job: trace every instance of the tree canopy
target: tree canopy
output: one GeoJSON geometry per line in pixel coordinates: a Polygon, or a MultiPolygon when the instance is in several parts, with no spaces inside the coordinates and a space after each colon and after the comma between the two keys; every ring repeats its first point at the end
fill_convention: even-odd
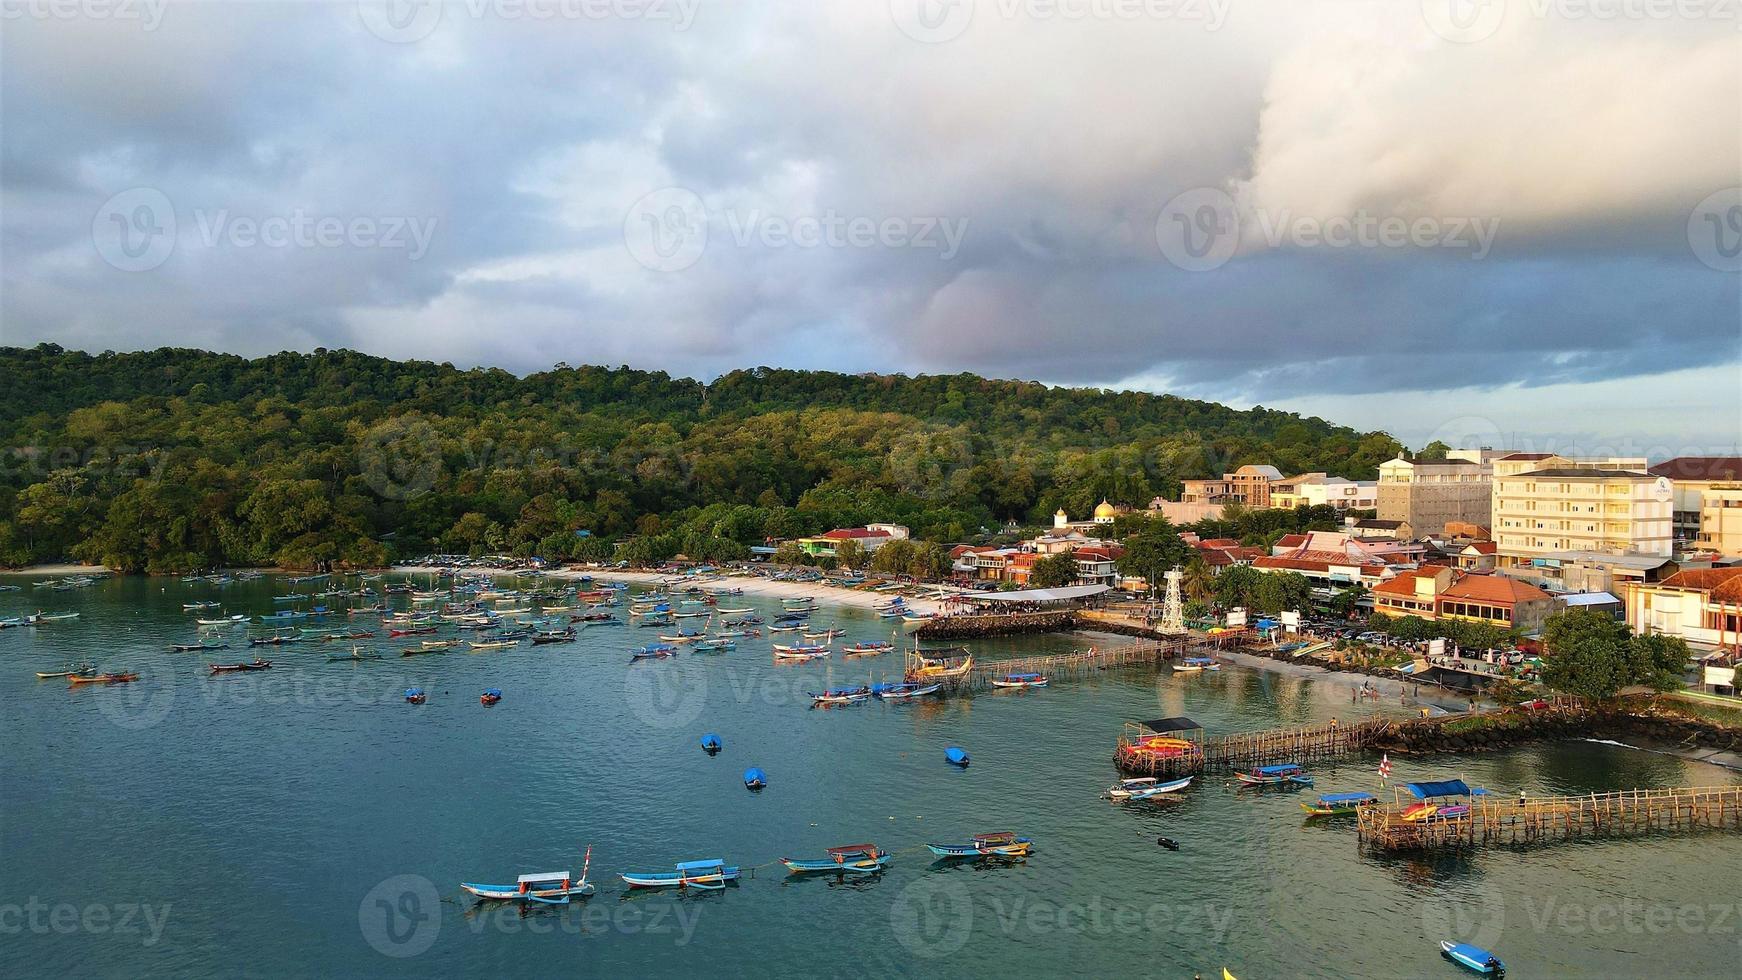
{"type": "MultiPolygon", "coordinates": [[[[733,372],[708,383],[626,368],[562,367],[529,375],[323,350],[251,359],[189,350],[88,354],[46,345],[0,349],[0,430],[11,450],[0,457],[0,565],[79,557],[130,571],[183,571],[238,564],[372,564],[436,549],[563,558],[684,554],[723,561],[755,544],[880,520],[906,524],[925,542],[958,542],[992,532],[1007,521],[1044,526],[1058,507],[1082,516],[1104,497],[1136,506],[1177,491],[1182,479],[1220,474],[1248,462],[1362,478],[1400,448],[1393,438],[1260,407],[1247,411],[1169,396],[991,380],[965,374],[915,377],[758,369],[733,372]]],[[[1246,516],[1227,522],[1238,537],[1295,527],[1299,517],[1246,516]]],[[[947,557],[923,547],[915,554],[927,568],[947,567],[947,557]]]]}
{"type": "Polygon", "coordinates": [[[1690,653],[1684,639],[1657,634],[1636,636],[1627,625],[1602,612],[1586,609],[1572,609],[1549,616],[1541,634],[1546,656],[1541,678],[1547,687],[1595,700],[1609,700],[1627,687],[1643,685],[1658,691],[1674,690],[1682,683],[1690,653]]]}

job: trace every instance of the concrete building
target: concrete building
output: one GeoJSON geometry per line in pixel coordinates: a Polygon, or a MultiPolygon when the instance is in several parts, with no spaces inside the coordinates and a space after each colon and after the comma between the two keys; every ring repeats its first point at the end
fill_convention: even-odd
{"type": "Polygon", "coordinates": [[[1308,506],[1332,506],[1339,511],[1354,510],[1370,510],[1377,507],[1377,481],[1353,481],[1340,477],[1329,476],[1321,471],[1296,476],[1274,483],[1270,490],[1270,506],[1283,509],[1292,509],[1308,506]]]}
{"type": "Polygon", "coordinates": [[[1498,550],[1496,567],[1503,572],[1558,579],[1567,555],[1593,554],[1667,560],[1672,555],[1672,486],[1667,478],[1650,476],[1641,470],[1559,467],[1495,477],[1493,531],[1498,550]]]}
{"type": "Polygon", "coordinates": [[[1716,487],[1742,485],[1742,457],[1683,456],[1666,460],[1650,467],[1647,472],[1670,480],[1674,489],[1673,516],[1675,537],[1678,544],[1691,544],[1698,548],[1710,547],[1697,542],[1703,523],[1705,491],[1716,487]]]}
{"type": "Polygon", "coordinates": [[[855,541],[864,553],[872,552],[891,541],[909,538],[909,529],[905,526],[890,524],[872,524],[863,528],[835,529],[818,536],[797,539],[797,544],[806,554],[819,557],[835,557],[840,544],[845,541],[855,541]]]}
{"type": "Polygon", "coordinates": [[[1442,534],[1449,522],[1484,524],[1488,523],[1491,507],[1490,471],[1486,463],[1462,458],[1435,460],[1410,459],[1401,456],[1380,464],[1376,501],[1378,519],[1406,523],[1418,535],[1442,534]]]}
{"type": "Polygon", "coordinates": [[[1696,549],[1715,552],[1722,556],[1742,556],[1742,483],[1713,485],[1702,490],[1698,529],[1693,544],[1696,549]]]}
{"type": "Polygon", "coordinates": [[[1239,503],[1249,507],[1262,508],[1271,506],[1271,487],[1284,478],[1274,466],[1249,464],[1240,467],[1232,473],[1224,473],[1220,479],[1198,479],[1182,481],[1181,502],[1191,504],[1216,504],[1239,503]]]}
{"type": "Polygon", "coordinates": [[[1444,566],[1427,565],[1399,574],[1373,587],[1374,612],[1394,616],[1415,616],[1431,620],[1451,620],[1484,623],[1531,632],[1539,631],[1545,618],[1556,608],[1556,601],[1549,593],[1524,582],[1500,576],[1467,573],[1444,566]]]}
{"type": "Polygon", "coordinates": [[[1681,637],[1693,645],[1714,649],[1742,650],[1742,567],[1683,570],[1656,583],[1629,585],[1622,593],[1628,623],[1640,634],[1662,634],[1681,637]]]}

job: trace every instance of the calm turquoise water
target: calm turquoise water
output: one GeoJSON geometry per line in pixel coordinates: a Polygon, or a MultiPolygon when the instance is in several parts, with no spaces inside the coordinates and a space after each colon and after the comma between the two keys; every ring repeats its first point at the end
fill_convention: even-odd
{"type": "MultiPolygon", "coordinates": [[[[259,674],[208,678],[206,661],[250,659],[245,646],[214,654],[170,654],[166,645],[195,639],[183,601],[215,596],[234,612],[269,612],[283,581],[219,587],[132,578],[77,592],[0,593],[0,618],[39,608],[81,611],[80,620],[0,632],[0,974],[19,975],[457,976],[578,970],[601,975],[1084,975],[1292,977],[1459,977],[1434,945],[1445,936],[1490,946],[1509,962],[1511,977],[1733,976],[1741,946],[1736,839],[1717,834],[1493,852],[1435,863],[1359,856],[1349,824],[1306,824],[1294,794],[1236,792],[1213,778],[1170,807],[1114,806],[1097,797],[1116,778],[1109,757],[1122,720],[1188,713],[1215,733],[1352,716],[1346,687],[1237,670],[1193,677],[1123,672],[1044,690],[932,703],[810,710],[802,692],[899,672],[897,657],[793,667],[772,664],[764,637],[728,654],[628,665],[626,649],[653,640],[653,629],[592,628],[578,644],[352,664],[323,662],[339,645],[306,644],[260,651],[280,666],[259,674]],[[458,881],[511,882],[520,872],[578,868],[588,842],[600,893],[585,903],[528,912],[475,905],[458,881]],[[721,894],[625,894],[614,873],[718,855],[758,872],[721,894]],[[897,853],[889,872],[867,882],[789,881],[772,861],[863,840],[897,853]],[[935,866],[920,845],[1006,828],[1033,836],[1039,850],[1025,863],[1001,867],[935,866]],[[80,658],[146,673],[136,685],[70,691],[32,673],[80,658]],[[767,769],[772,786],[753,795],[739,781],[750,764],[767,769]],[[726,751],[710,759],[696,746],[701,732],[720,732],[726,751]],[[951,743],[973,754],[965,772],[942,762],[951,743]],[[476,695],[491,685],[505,690],[502,704],[485,710],[476,695]],[[401,701],[408,685],[431,692],[423,707],[401,701]],[[1178,853],[1156,847],[1157,834],[1181,841],[1178,853]]],[[[1738,780],[1733,772],[1636,750],[1571,743],[1488,756],[1393,760],[1397,779],[1457,776],[1501,790],[1542,794],[1738,780]]],[[[1375,759],[1316,769],[1322,792],[1376,788],[1375,759]]],[[[850,640],[887,637],[889,628],[866,612],[826,608],[815,621],[848,627],[850,640]]],[[[1082,637],[976,644],[976,655],[1067,649],[1082,637]]]]}

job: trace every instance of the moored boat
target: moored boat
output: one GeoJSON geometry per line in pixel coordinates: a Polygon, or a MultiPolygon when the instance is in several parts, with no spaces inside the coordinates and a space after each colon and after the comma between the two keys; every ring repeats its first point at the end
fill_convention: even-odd
{"type": "Polygon", "coordinates": [[[170,647],[172,652],[190,652],[206,650],[228,649],[228,643],[196,643],[194,644],[175,644],[170,647]]]}
{"type": "Polygon", "coordinates": [[[60,671],[46,672],[36,672],[35,676],[39,679],[55,679],[68,678],[76,676],[91,676],[97,674],[95,665],[86,663],[70,665],[60,671]]]}
{"type": "Polygon", "coordinates": [[[210,671],[214,674],[265,670],[272,668],[272,662],[258,658],[254,661],[247,663],[225,664],[208,664],[210,671]]]}
{"type": "Polygon", "coordinates": [[[677,652],[676,647],[669,644],[661,643],[657,644],[651,644],[631,651],[631,662],[652,659],[660,659],[674,657],[677,652]]]}
{"type": "Polygon", "coordinates": [[[1301,808],[1310,814],[1317,816],[1344,815],[1358,813],[1362,808],[1375,805],[1379,802],[1374,794],[1362,792],[1321,794],[1316,801],[1300,803],[1301,808]]]}
{"type": "Polygon", "coordinates": [[[420,688],[411,688],[404,691],[404,698],[408,703],[417,704],[424,704],[427,699],[425,692],[420,688]]]}
{"type": "Polygon", "coordinates": [[[1032,852],[1032,839],[1019,836],[1012,832],[976,834],[968,844],[942,844],[930,843],[926,845],[932,853],[942,858],[1023,857],[1032,852]]]}
{"type": "Polygon", "coordinates": [[[1185,789],[1192,782],[1194,777],[1189,777],[1168,781],[1159,781],[1152,777],[1125,779],[1108,790],[1105,796],[1115,800],[1144,800],[1158,798],[1185,789]]]}
{"type": "Polygon", "coordinates": [[[1504,963],[1490,951],[1473,945],[1453,943],[1449,941],[1441,941],[1439,945],[1444,957],[1468,969],[1480,974],[1497,976],[1504,974],[1506,968],[1504,963]]]}
{"type": "Polygon", "coordinates": [[[718,890],[740,877],[740,868],[727,865],[721,859],[707,859],[678,863],[672,872],[622,872],[618,875],[630,888],[697,888],[707,890],[718,890]]]}
{"type": "Polygon", "coordinates": [[[829,655],[829,649],[827,645],[817,644],[794,644],[790,645],[776,644],[772,648],[774,656],[781,659],[804,660],[818,659],[829,655]]]}
{"type": "Polygon", "coordinates": [[[868,699],[873,695],[870,686],[862,686],[857,688],[829,690],[820,693],[806,692],[816,705],[835,705],[861,702],[868,699]]]}
{"type": "Polygon", "coordinates": [[[1248,771],[1238,771],[1233,774],[1242,784],[1255,786],[1287,785],[1313,786],[1313,779],[1298,764],[1288,763],[1257,767],[1248,771]]]}
{"type": "Polygon", "coordinates": [[[126,683],[139,680],[140,675],[136,672],[116,672],[100,674],[73,674],[68,677],[69,685],[126,683]]]}
{"type": "Polygon", "coordinates": [[[881,700],[909,700],[934,694],[941,690],[941,684],[936,683],[926,684],[911,682],[896,682],[873,685],[873,694],[881,700]]]}
{"type": "Polygon", "coordinates": [[[842,874],[867,874],[881,871],[889,861],[891,855],[872,844],[858,844],[827,848],[825,859],[813,860],[797,860],[783,857],[782,864],[793,874],[829,873],[842,874]]]}
{"type": "Polygon", "coordinates": [[[480,899],[548,904],[568,904],[571,898],[591,896],[596,891],[595,886],[589,882],[590,845],[583,860],[583,869],[578,879],[572,877],[568,871],[519,875],[515,885],[498,885],[462,882],[459,887],[480,899]]]}
{"type": "Polygon", "coordinates": [[[992,679],[991,683],[994,688],[1010,689],[1048,686],[1049,681],[1046,676],[1036,673],[1023,673],[1021,674],[1009,674],[999,678],[992,679]]]}
{"type": "Polygon", "coordinates": [[[852,644],[844,648],[844,653],[848,656],[872,656],[892,651],[894,647],[893,643],[886,641],[873,641],[852,644]]]}
{"type": "Polygon", "coordinates": [[[484,691],[480,697],[481,704],[485,706],[491,706],[501,701],[502,697],[502,693],[500,689],[491,688],[484,691]]]}

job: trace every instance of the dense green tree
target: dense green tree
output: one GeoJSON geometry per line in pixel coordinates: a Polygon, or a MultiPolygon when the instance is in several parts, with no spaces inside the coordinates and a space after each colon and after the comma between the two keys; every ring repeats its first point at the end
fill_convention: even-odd
{"type": "Polygon", "coordinates": [[[1146,530],[1123,541],[1124,552],[1116,561],[1117,571],[1128,577],[1141,577],[1155,590],[1165,586],[1164,574],[1177,565],[1184,565],[1191,553],[1191,549],[1165,520],[1158,519],[1146,530]]]}
{"type": "Polygon", "coordinates": [[[1032,588],[1053,588],[1067,586],[1075,582],[1078,570],[1077,560],[1071,551],[1039,557],[1033,564],[1029,583],[1032,588]]]}
{"type": "Polygon", "coordinates": [[[1550,615],[1541,632],[1546,661],[1542,671],[1543,682],[1551,688],[1595,700],[1609,700],[1626,687],[1643,685],[1662,692],[1680,686],[1690,653],[1684,639],[1659,635],[1635,636],[1627,625],[1602,612],[1586,609],[1573,609],[1550,615]]]}

